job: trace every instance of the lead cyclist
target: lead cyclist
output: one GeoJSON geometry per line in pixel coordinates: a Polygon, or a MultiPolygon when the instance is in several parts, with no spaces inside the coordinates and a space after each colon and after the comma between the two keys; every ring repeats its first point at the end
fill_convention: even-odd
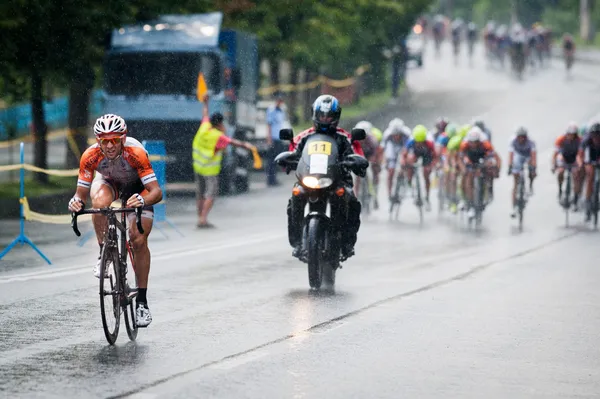
{"type": "MultiPolygon", "coordinates": [[[[112,114],[107,114],[97,119],[94,128],[97,143],[88,148],[81,157],[76,193],[70,201],[68,207],[70,212],[78,212],[84,208],[86,199],[90,196],[93,208],[109,207],[121,194],[127,199],[126,207],[138,208],[142,207],[142,225],[144,233],[140,234],[135,223],[130,220],[129,235],[135,260],[135,271],[138,287],[138,293],[136,299],[136,324],[140,327],[146,327],[151,323],[152,318],[147,301],[147,288],[150,265],[150,253],[147,240],[153,226],[153,206],[162,200],[162,193],[149,159],[147,151],[139,141],[127,136],[127,126],[122,117],[112,114]]],[[[107,216],[100,214],[93,214],[92,219],[101,253],[107,226],[107,216]]],[[[101,255],[94,267],[94,276],[100,277],[101,255]]],[[[133,213],[128,215],[129,219],[136,218],[133,213]]]]}

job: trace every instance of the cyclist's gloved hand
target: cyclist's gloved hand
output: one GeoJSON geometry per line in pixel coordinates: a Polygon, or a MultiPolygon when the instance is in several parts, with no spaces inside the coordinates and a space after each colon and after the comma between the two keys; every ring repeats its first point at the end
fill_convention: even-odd
{"type": "Polygon", "coordinates": [[[77,212],[81,211],[84,207],[85,205],[83,201],[79,197],[75,196],[69,201],[68,208],[70,212],[77,212]]]}
{"type": "Polygon", "coordinates": [[[509,164],[508,166],[507,173],[509,177],[512,173],[512,168],[513,168],[512,164],[509,164]]]}
{"type": "Polygon", "coordinates": [[[135,208],[142,207],[145,205],[145,201],[143,197],[140,194],[136,193],[131,196],[128,200],[126,206],[131,208],[135,208]]]}

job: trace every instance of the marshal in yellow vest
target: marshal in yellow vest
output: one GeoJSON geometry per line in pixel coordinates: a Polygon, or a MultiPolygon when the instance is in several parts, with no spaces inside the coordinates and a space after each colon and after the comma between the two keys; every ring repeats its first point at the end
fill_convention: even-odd
{"type": "Polygon", "coordinates": [[[218,176],[221,170],[222,156],[223,156],[222,151],[215,151],[218,140],[223,133],[214,127],[208,122],[204,122],[200,126],[193,141],[193,166],[195,173],[204,176],[218,176]]]}

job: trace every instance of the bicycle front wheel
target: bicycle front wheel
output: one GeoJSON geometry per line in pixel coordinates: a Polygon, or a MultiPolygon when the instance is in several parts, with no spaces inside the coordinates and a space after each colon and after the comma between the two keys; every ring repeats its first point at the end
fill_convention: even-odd
{"type": "Polygon", "coordinates": [[[102,249],[99,288],[101,315],[104,333],[107,340],[110,345],[114,345],[117,339],[119,330],[121,309],[120,298],[121,285],[119,275],[119,258],[116,248],[105,245],[102,249]]]}

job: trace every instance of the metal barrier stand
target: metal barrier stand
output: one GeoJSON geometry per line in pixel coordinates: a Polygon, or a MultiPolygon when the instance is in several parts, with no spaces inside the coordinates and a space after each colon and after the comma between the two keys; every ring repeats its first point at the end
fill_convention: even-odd
{"type": "Polygon", "coordinates": [[[24,192],[24,144],[22,141],[20,144],[20,163],[21,165],[20,172],[20,230],[19,234],[0,254],[0,259],[2,259],[12,248],[18,244],[22,245],[27,244],[33,248],[50,266],[52,264],[46,255],[25,235],[24,228],[24,224],[25,220],[23,208],[24,207],[23,202],[25,197],[24,192]]]}

